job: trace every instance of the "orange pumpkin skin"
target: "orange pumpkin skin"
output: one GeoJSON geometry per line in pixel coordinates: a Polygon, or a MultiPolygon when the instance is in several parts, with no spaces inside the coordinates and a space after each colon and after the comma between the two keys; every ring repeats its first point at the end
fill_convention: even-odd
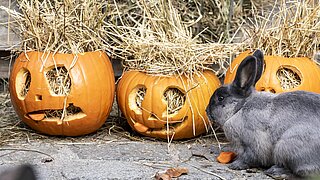
{"type": "Polygon", "coordinates": [[[219,79],[211,71],[205,71],[202,76],[194,76],[194,80],[197,84],[192,84],[188,78],[184,76],[163,76],[149,75],[145,73],[137,71],[126,71],[123,75],[118,84],[117,91],[117,99],[119,107],[131,127],[138,132],[144,135],[152,137],[156,137],[164,139],[168,138],[179,139],[184,139],[194,137],[206,132],[209,122],[205,112],[205,109],[209,102],[211,96],[217,88],[221,85],[219,79]],[[163,98],[165,91],[170,88],[174,88],[178,89],[186,95],[185,103],[179,111],[173,114],[167,114],[167,104],[163,98]],[[140,108],[135,104],[134,100],[137,88],[145,86],[146,92],[140,108]],[[174,127],[170,127],[170,131],[167,130],[167,123],[174,127]]]}
{"type": "MultiPolygon", "coordinates": [[[[259,91],[266,91],[275,93],[279,93],[300,90],[310,91],[313,92],[320,93],[320,68],[315,62],[310,59],[305,57],[291,58],[287,58],[279,56],[264,56],[265,66],[264,71],[261,77],[256,84],[255,88],[259,91]],[[301,83],[299,86],[289,89],[282,89],[280,82],[277,77],[277,70],[283,67],[285,67],[297,73],[301,79],[301,83]]],[[[237,69],[242,60],[253,52],[249,51],[245,51],[235,58],[228,69],[225,78],[224,83],[227,84],[231,83],[235,77],[237,69]]]]}
{"type": "Polygon", "coordinates": [[[12,103],[20,119],[32,128],[42,133],[52,135],[56,135],[75,136],[87,134],[95,131],[103,125],[111,110],[114,97],[115,84],[114,75],[111,64],[108,57],[104,52],[97,51],[78,54],[77,58],[72,54],[54,54],[50,53],[34,52],[22,53],[16,60],[11,73],[9,86],[12,103]],[[63,66],[68,70],[71,81],[71,86],[70,91],[67,96],[63,95],[54,95],[50,89],[48,81],[45,74],[48,70],[53,68],[55,65],[59,67],[63,66]],[[81,112],[74,115],[67,116],[63,119],[52,117],[48,118],[44,116],[43,111],[48,110],[62,110],[66,101],[66,106],[71,105],[81,108],[81,112]],[[29,71],[31,79],[29,90],[23,99],[18,93],[19,75],[23,71],[29,71]],[[73,59],[77,60],[72,66],[73,59]],[[40,70],[43,64],[43,71],[40,70]]]}

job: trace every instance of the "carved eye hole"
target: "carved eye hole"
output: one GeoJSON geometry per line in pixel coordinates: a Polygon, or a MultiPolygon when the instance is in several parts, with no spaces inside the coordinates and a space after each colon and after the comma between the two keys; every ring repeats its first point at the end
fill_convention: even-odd
{"type": "Polygon", "coordinates": [[[29,71],[27,69],[23,68],[19,71],[19,72],[16,77],[16,85],[15,83],[16,88],[16,92],[18,96],[19,99],[22,100],[24,99],[29,91],[30,86],[31,82],[31,75],[29,71]]]}
{"type": "Polygon", "coordinates": [[[278,79],[280,82],[281,87],[283,90],[287,90],[292,89],[301,85],[302,82],[301,75],[300,71],[294,67],[288,66],[283,66],[279,68],[276,75],[278,79]]]}
{"type": "Polygon", "coordinates": [[[137,114],[142,114],[142,103],[146,94],[147,89],[146,88],[145,86],[141,85],[140,85],[135,88],[130,93],[128,99],[129,97],[129,105],[130,109],[134,111],[137,114]]]}
{"type": "Polygon", "coordinates": [[[174,88],[169,88],[164,92],[163,97],[163,98],[167,105],[167,111],[169,115],[171,114],[178,113],[178,111],[182,108],[185,103],[186,99],[185,93],[183,93],[180,89],[173,87],[174,88]]]}
{"type": "Polygon", "coordinates": [[[141,110],[142,102],[144,99],[146,92],[146,88],[144,87],[140,87],[136,92],[135,102],[138,108],[139,107],[141,110]]]}
{"type": "Polygon", "coordinates": [[[46,73],[46,75],[45,75],[49,85],[50,89],[50,93],[56,95],[68,95],[70,91],[71,87],[71,78],[70,78],[68,70],[63,66],[59,67],[53,67],[48,71],[46,73]]]}

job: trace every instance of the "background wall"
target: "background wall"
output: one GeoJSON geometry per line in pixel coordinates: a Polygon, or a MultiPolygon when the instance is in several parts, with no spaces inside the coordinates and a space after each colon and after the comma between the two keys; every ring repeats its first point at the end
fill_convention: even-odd
{"type": "MultiPolygon", "coordinates": [[[[17,44],[18,42],[19,44],[19,38],[11,31],[9,31],[6,25],[10,20],[14,20],[11,18],[10,18],[6,12],[2,10],[0,10],[0,50],[5,50],[12,46],[17,44]]],[[[14,0],[0,0],[0,6],[2,6],[9,7],[9,3],[10,3],[10,7],[14,7],[14,8],[18,10],[18,9],[14,0]]]]}

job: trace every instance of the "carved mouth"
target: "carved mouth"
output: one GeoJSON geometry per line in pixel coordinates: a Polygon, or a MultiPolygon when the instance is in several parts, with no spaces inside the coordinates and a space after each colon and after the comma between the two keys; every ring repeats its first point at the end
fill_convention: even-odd
{"type": "Polygon", "coordinates": [[[25,115],[26,117],[36,121],[48,120],[59,121],[61,124],[63,120],[65,121],[82,118],[86,116],[80,107],[74,106],[73,103],[70,103],[68,107],[64,109],[51,109],[36,111],[30,112],[25,115]]]}
{"type": "MultiPolygon", "coordinates": [[[[144,133],[148,131],[150,132],[157,131],[169,131],[166,133],[171,134],[175,131],[176,127],[177,128],[181,126],[183,125],[181,124],[188,122],[186,121],[188,117],[189,116],[187,116],[182,119],[178,121],[170,121],[167,123],[162,126],[164,127],[158,128],[150,128],[138,122],[136,122],[132,119],[131,119],[134,123],[135,129],[140,132],[144,133]]],[[[155,117],[151,116],[150,118],[149,116],[149,120],[157,120],[162,121],[155,117]]],[[[164,119],[163,122],[166,122],[164,119]]]]}

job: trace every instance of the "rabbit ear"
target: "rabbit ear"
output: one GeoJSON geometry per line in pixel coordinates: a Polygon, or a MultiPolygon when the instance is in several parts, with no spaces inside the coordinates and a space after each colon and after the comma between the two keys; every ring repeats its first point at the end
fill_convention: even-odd
{"type": "Polygon", "coordinates": [[[257,61],[257,71],[255,79],[255,81],[254,86],[258,80],[259,80],[263,72],[264,66],[264,56],[261,50],[257,49],[259,50],[256,50],[253,54],[254,58],[255,57],[257,61]]]}
{"type": "Polygon", "coordinates": [[[251,56],[247,56],[240,64],[236,73],[236,76],[231,86],[232,89],[231,90],[237,94],[241,96],[248,96],[251,92],[251,87],[254,86],[257,72],[257,61],[256,57],[249,55],[251,56]]]}

